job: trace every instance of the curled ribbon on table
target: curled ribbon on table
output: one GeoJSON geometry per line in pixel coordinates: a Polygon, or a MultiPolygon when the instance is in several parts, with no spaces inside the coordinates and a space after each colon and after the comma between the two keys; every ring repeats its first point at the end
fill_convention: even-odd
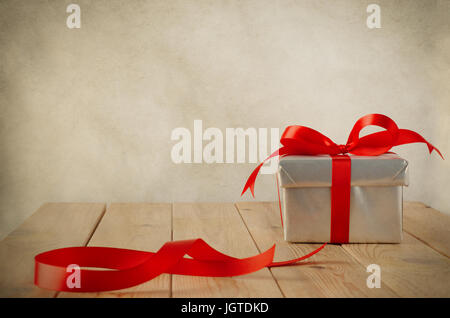
{"type": "MultiPolygon", "coordinates": [[[[347,243],[349,235],[350,186],[351,178],[351,158],[346,154],[351,154],[363,156],[376,156],[388,152],[392,147],[400,145],[419,142],[427,145],[430,153],[434,150],[444,159],[440,151],[419,134],[411,130],[399,129],[396,123],[389,117],[381,114],[369,114],[359,119],[354,125],[345,145],[338,145],[329,138],[315,130],[304,126],[287,126],[280,140],[282,147],[274,152],[256,167],[248,178],[241,194],[242,196],[249,188],[254,198],[255,180],[261,168],[266,161],[277,156],[300,155],[330,155],[332,159],[331,211],[330,243],[347,243]],[[382,131],[373,133],[363,137],[359,136],[362,129],[371,125],[387,129],[382,131]]],[[[278,188],[278,193],[281,221],[283,225],[280,194],[278,188]]]]}
{"type": "Polygon", "coordinates": [[[155,253],[126,249],[103,247],[71,247],[52,250],[40,254],[35,257],[35,285],[47,289],[72,292],[95,292],[115,290],[131,287],[148,281],[164,273],[195,276],[226,277],[242,275],[257,271],[265,267],[274,267],[292,264],[308,258],[320,251],[325,245],[306,255],[295,259],[283,262],[273,262],[275,245],[265,252],[252,257],[241,259],[228,256],[219,252],[211,247],[201,239],[167,242],[155,253]],[[80,286],[74,287],[66,282],[72,274],[67,271],[68,265],[76,264],[80,267],[92,267],[110,269],[104,270],[80,269],[80,286]],[[185,254],[193,258],[184,258],[185,254]]]}

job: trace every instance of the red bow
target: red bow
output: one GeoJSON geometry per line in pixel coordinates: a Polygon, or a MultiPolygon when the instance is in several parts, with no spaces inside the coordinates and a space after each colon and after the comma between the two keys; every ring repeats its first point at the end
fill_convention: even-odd
{"type": "Polygon", "coordinates": [[[254,198],[254,187],[256,178],[263,164],[268,160],[276,156],[297,155],[318,155],[323,154],[334,155],[350,153],[350,154],[366,156],[376,156],[388,152],[392,147],[400,145],[419,142],[427,144],[430,153],[435,149],[442,158],[443,157],[439,150],[426,140],[419,134],[413,131],[405,129],[399,129],[396,123],[390,118],[381,114],[369,114],[359,119],[354,125],[347,142],[345,145],[339,145],[335,143],[329,138],[315,130],[304,126],[287,126],[279,142],[284,146],[274,152],[261,163],[252,173],[249,177],[245,185],[241,195],[242,195],[250,188],[251,192],[254,198]],[[370,134],[360,138],[359,135],[361,130],[370,125],[378,126],[387,130],[370,134]]]}

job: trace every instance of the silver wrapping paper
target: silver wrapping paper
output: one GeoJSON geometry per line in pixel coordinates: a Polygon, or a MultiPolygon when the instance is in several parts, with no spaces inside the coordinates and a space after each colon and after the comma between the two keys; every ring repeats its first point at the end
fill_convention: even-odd
{"type": "MultiPolygon", "coordinates": [[[[408,184],[408,162],[395,154],[385,154],[378,156],[350,156],[352,161],[351,173],[350,218],[349,243],[400,243],[402,238],[402,187],[408,184]]],[[[278,173],[282,202],[285,240],[292,242],[326,242],[330,241],[331,181],[331,156],[288,156],[280,159],[278,173]]]]}

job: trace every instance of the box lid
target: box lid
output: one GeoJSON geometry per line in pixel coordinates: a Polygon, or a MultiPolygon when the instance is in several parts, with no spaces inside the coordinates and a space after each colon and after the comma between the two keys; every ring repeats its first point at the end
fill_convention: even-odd
{"type": "MultiPolygon", "coordinates": [[[[407,185],[409,180],[407,171],[408,163],[406,160],[393,153],[388,153],[377,156],[362,156],[350,155],[351,161],[351,186],[384,186],[407,185]]],[[[281,187],[331,187],[332,162],[330,155],[318,155],[316,156],[288,156],[280,158],[278,169],[280,183],[281,187]]]]}

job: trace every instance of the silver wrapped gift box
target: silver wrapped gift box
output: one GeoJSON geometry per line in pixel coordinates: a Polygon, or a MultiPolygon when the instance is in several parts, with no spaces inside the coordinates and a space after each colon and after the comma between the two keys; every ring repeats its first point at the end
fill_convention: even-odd
{"type": "MultiPolygon", "coordinates": [[[[403,186],[408,185],[407,161],[392,153],[388,153],[378,156],[351,156],[351,183],[350,206],[349,243],[400,243],[402,238],[402,218],[403,186]]],[[[292,242],[330,242],[331,205],[330,198],[331,194],[332,158],[326,154],[317,156],[287,156],[280,159],[278,173],[283,211],[284,231],[285,240],[292,242]]]]}

